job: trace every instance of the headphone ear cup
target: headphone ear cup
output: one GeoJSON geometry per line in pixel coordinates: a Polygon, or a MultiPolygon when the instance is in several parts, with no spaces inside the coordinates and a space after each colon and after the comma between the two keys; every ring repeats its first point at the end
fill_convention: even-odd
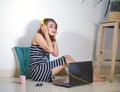
{"type": "Polygon", "coordinates": [[[44,24],[44,22],[46,18],[43,18],[41,24],[44,24]]]}

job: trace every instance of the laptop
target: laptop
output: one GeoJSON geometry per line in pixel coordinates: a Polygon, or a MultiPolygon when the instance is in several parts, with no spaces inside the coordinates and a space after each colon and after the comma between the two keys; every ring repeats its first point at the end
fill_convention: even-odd
{"type": "Polygon", "coordinates": [[[54,79],[53,84],[59,86],[66,87],[70,88],[69,87],[79,86],[80,85],[91,84],[93,81],[93,74],[92,61],[80,61],[82,62],[78,62],[70,63],[68,67],[68,76],[66,77],[61,77],[60,79],[60,76],[57,80],[57,78],[54,79]]]}

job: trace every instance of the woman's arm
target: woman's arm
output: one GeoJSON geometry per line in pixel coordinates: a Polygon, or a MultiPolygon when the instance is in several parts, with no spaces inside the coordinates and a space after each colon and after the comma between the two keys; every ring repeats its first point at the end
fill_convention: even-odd
{"type": "Polygon", "coordinates": [[[53,53],[53,48],[52,43],[48,35],[48,38],[46,35],[46,39],[44,38],[43,37],[40,33],[36,33],[33,39],[32,44],[38,45],[46,51],[46,52],[53,53]]]}
{"type": "Polygon", "coordinates": [[[53,44],[53,51],[52,55],[57,57],[59,53],[59,51],[57,41],[54,41],[53,44]]]}
{"type": "Polygon", "coordinates": [[[33,42],[34,42],[46,51],[46,52],[53,53],[53,47],[52,43],[48,34],[48,27],[45,26],[47,25],[43,25],[42,27],[41,25],[42,32],[44,33],[44,37],[43,38],[42,34],[38,33],[36,33],[34,39],[33,37],[33,42]]]}

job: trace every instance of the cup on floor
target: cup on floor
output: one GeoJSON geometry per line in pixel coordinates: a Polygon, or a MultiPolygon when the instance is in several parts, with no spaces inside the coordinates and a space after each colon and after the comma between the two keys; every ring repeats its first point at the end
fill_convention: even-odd
{"type": "Polygon", "coordinates": [[[22,75],[20,75],[19,78],[19,83],[23,85],[26,84],[26,76],[22,75]]]}

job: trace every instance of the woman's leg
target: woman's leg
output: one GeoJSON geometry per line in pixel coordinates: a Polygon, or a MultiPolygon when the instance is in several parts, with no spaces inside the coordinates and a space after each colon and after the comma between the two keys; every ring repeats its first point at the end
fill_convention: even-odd
{"type": "Polygon", "coordinates": [[[93,81],[96,82],[102,82],[106,81],[106,77],[105,76],[93,74],[93,81]]]}
{"type": "Polygon", "coordinates": [[[64,57],[66,61],[66,65],[65,64],[54,68],[52,70],[52,75],[55,75],[59,72],[61,72],[59,71],[66,67],[67,64],[68,67],[69,63],[75,62],[75,61],[71,56],[67,55],[64,56],[64,57]]]}
{"type": "Polygon", "coordinates": [[[68,55],[63,56],[65,57],[67,66],[69,65],[69,63],[77,62],[70,56],[68,55]]]}
{"type": "MultiPolygon", "coordinates": [[[[101,82],[106,81],[106,77],[105,76],[97,75],[93,74],[93,81],[96,82],[101,82]]],[[[52,75],[55,75],[56,74],[61,70],[66,67],[66,65],[61,65],[63,66],[59,66],[52,69],[52,75]]],[[[63,56],[65,57],[67,66],[70,64],[69,63],[77,62],[71,57],[72,56],[67,55],[63,56]]]]}

